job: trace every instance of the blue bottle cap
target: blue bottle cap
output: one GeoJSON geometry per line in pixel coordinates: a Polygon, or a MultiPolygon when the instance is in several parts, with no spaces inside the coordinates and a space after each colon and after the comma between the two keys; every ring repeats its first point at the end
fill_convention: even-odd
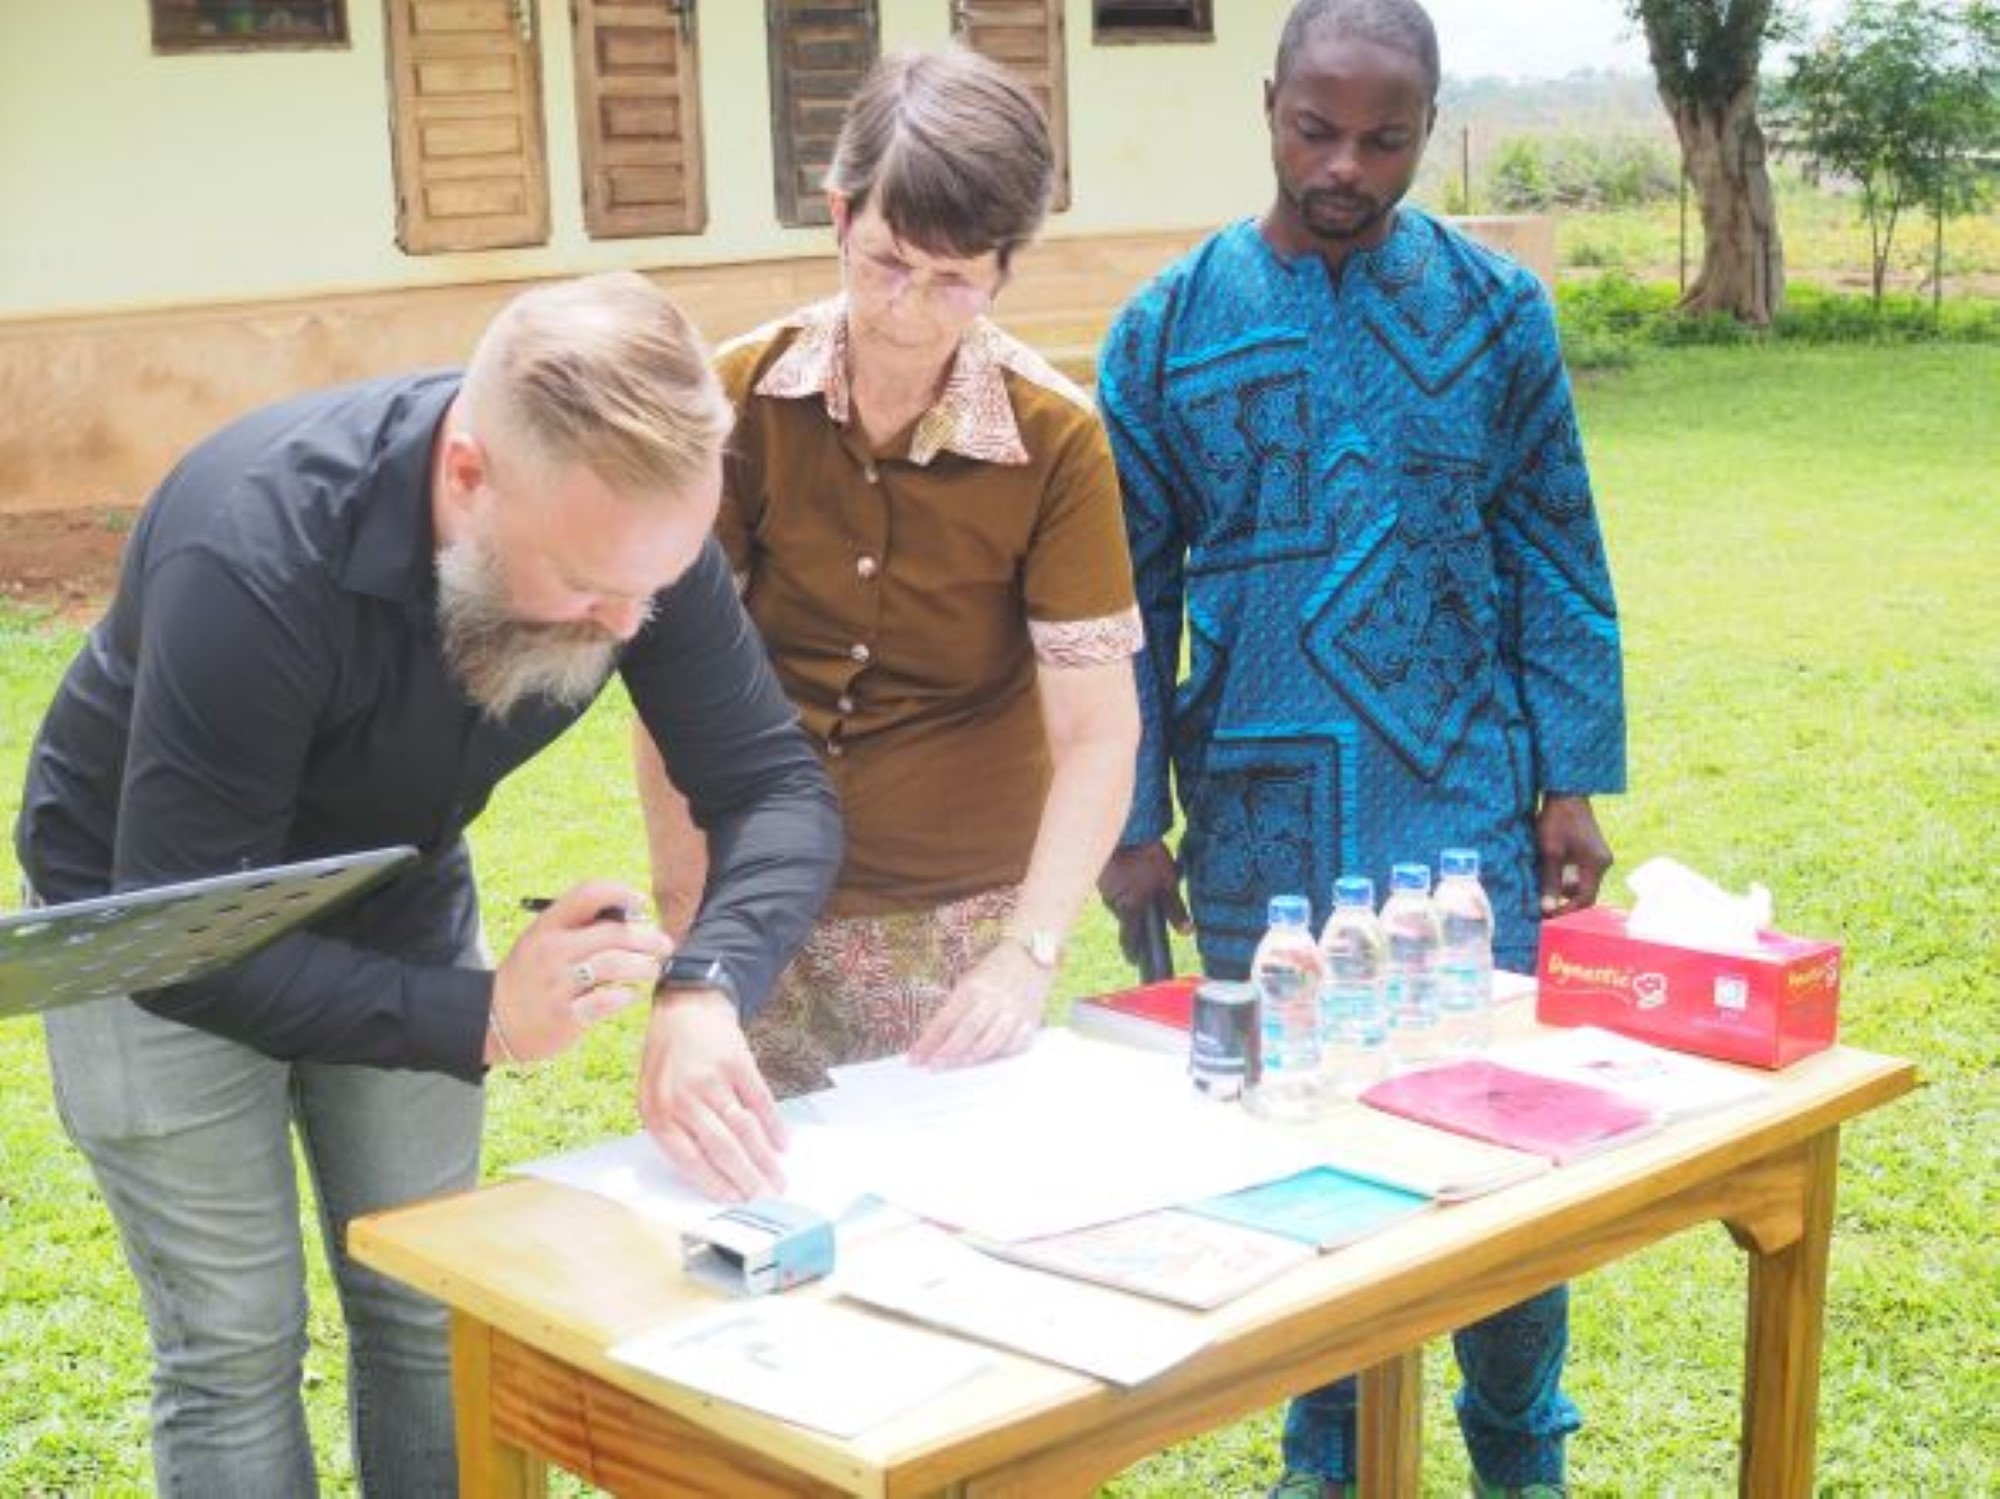
{"type": "Polygon", "coordinates": [[[1478,877],[1481,870],[1480,856],[1476,850],[1465,848],[1450,848],[1442,851],[1440,857],[1440,870],[1443,877],[1478,877]]]}
{"type": "Polygon", "coordinates": [[[1303,895],[1285,894],[1271,897],[1268,903],[1268,921],[1271,926],[1306,926],[1310,919],[1310,904],[1303,895]]]}
{"type": "Polygon", "coordinates": [[[1335,905],[1346,907],[1366,907],[1372,909],[1375,903],[1375,889],[1373,880],[1365,876],[1346,876],[1337,880],[1334,889],[1335,905]]]}
{"type": "Polygon", "coordinates": [[[1391,887],[1394,891],[1411,890],[1428,892],[1431,887],[1431,877],[1429,865],[1413,863],[1398,863],[1392,866],[1391,887]]]}

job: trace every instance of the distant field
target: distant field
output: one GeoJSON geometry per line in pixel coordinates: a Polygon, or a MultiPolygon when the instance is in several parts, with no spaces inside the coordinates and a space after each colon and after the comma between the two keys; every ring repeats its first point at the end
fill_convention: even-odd
{"type": "MultiPolygon", "coordinates": [[[[1814,188],[1782,172],[1779,177],[1779,220],[1788,277],[1859,293],[1869,291],[1870,240],[1854,197],[1814,188]]],[[[1634,210],[1558,216],[1558,261],[1565,277],[1618,268],[1642,280],[1676,281],[1679,266],[1680,216],[1677,203],[1665,202],[1634,210]]],[[[1945,292],[1948,297],[2000,296],[2000,211],[1947,221],[1945,247],[1945,292]]],[[[1933,244],[1930,221],[1918,215],[1903,222],[1893,243],[1890,283],[1893,289],[1929,292],[1933,244]]],[[[1699,268],[1701,246],[1699,217],[1691,203],[1688,224],[1689,275],[1699,268]]]]}

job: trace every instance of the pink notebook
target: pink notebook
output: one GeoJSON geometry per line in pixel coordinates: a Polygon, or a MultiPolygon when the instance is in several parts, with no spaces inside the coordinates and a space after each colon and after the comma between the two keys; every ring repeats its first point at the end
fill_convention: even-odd
{"type": "Polygon", "coordinates": [[[1405,1073],[1370,1087],[1360,1100],[1376,1108],[1458,1134],[1544,1156],[1559,1165],[1653,1132],[1661,1122],[1652,1110],[1611,1090],[1523,1072],[1481,1059],[1470,1059],[1405,1073]]]}

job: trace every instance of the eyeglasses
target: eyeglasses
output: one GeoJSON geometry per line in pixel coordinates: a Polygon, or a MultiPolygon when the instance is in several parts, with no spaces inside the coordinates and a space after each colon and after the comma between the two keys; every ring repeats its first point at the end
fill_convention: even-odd
{"type": "Polygon", "coordinates": [[[926,298],[962,316],[976,316],[988,310],[998,289],[997,280],[989,286],[961,273],[919,269],[896,256],[871,252],[849,244],[846,261],[851,274],[872,292],[889,301],[898,301],[907,296],[926,298]]]}

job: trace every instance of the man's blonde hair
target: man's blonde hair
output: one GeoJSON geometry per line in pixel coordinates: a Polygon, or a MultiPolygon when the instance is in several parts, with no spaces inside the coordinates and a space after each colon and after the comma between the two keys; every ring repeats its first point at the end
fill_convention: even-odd
{"type": "Polygon", "coordinates": [[[680,495],[704,475],[721,450],[733,424],[733,411],[710,366],[708,350],[694,326],[652,281],[625,270],[545,285],[513,299],[492,321],[475,350],[464,384],[470,429],[488,450],[516,454],[542,471],[581,465],[627,496],[680,495]]]}

